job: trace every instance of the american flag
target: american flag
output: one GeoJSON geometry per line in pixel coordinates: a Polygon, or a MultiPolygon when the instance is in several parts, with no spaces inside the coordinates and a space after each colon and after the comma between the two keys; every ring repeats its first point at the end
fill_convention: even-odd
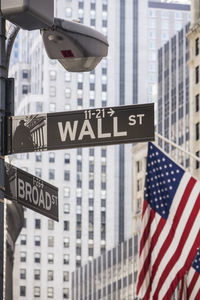
{"type": "Polygon", "coordinates": [[[200,183],[187,172],[186,172],[153,144],[149,143],[148,149],[147,166],[147,170],[145,184],[144,200],[142,216],[142,223],[139,258],[138,264],[139,270],[137,284],[137,295],[144,300],[169,300],[181,279],[189,269],[196,254],[197,249],[200,245],[200,183]]]}

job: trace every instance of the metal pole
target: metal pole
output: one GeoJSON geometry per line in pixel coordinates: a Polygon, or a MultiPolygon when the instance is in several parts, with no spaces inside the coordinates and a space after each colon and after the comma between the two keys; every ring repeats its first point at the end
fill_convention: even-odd
{"type": "MultiPolygon", "coordinates": [[[[3,129],[3,118],[5,115],[5,107],[6,85],[6,56],[5,43],[6,39],[5,32],[5,20],[0,13],[0,155],[3,156],[3,142],[4,138],[3,129]]],[[[5,239],[6,239],[4,231],[5,231],[5,224],[4,219],[5,221],[4,206],[4,191],[0,188],[0,200],[3,202],[0,202],[0,299],[5,300],[5,255],[6,251],[5,247],[6,243],[5,239]]],[[[0,161],[0,183],[1,187],[4,187],[4,156],[0,161]]]]}

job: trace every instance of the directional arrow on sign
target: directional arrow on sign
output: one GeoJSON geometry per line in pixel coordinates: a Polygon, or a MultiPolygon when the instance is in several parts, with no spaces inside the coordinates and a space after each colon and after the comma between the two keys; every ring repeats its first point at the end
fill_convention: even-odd
{"type": "Polygon", "coordinates": [[[109,114],[111,118],[115,112],[111,107],[109,111],[107,111],[107,114],[109,114]]]}

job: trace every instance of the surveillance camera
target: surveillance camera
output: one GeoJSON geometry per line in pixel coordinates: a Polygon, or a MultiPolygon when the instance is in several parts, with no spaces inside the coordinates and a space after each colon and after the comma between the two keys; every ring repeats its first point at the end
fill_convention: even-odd
{"type": "Polygon", "coordinates": [[[103,57],[107,56],[108,50],[108,44],[107,40],[104,35],[91,28],[73,21],[59,19],[55,17],[53,27],[42,30],[41,31],[42,36],[46,51],[48,55],[51,59],[57,59],[64,67],[66,69],[71,72],[79,72],[90,71],[96,67],[103,57]]]}

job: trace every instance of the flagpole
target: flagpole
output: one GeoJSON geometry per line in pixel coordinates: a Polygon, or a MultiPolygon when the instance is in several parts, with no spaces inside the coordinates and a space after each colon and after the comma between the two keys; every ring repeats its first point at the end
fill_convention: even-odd
{"type": "Polygon", "coordinates": [[[175,143],[171,141],[165,137],[164,137],[158,133],[156,132],[155,131],[155,135],[159,138],[168,143],[179,150],[183,152],[189,156],[200,162],[200,157],[198,157],[192,153],[184,149],[175,143]]]}

